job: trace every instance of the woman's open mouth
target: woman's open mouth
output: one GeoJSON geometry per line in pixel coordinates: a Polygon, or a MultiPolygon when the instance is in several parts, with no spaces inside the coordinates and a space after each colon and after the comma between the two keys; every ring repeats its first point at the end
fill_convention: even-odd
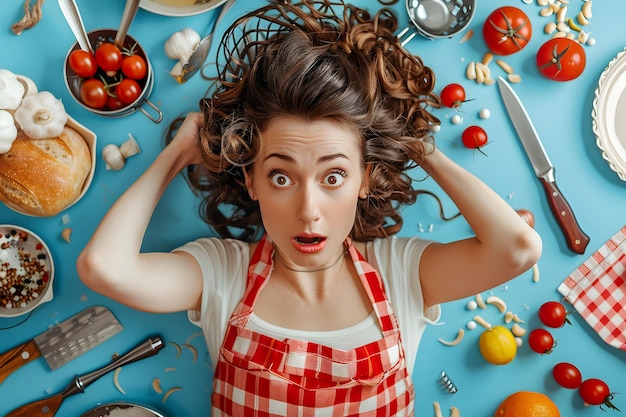
{"type": "Polygon", "coordinates": [[[316,253],[320,251],[324,248],[326,241],[326,237],[318,235],[297,235],[292,239],[292,243],[297,251],[304,253],[316,253]]]}

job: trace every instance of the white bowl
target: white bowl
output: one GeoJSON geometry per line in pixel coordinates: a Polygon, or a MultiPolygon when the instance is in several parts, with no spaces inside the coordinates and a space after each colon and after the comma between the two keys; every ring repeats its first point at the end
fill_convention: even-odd
{"type": "Polygon", "coordinates": [[[211,10],[223,4],[227,0],[207,0],[206,2],[199,4],[195,4],[195,0],[140,0],[140,7],[145,10],[154,13],[166,16],[179,17],[197,15],[211,10]]]}
{"type": "MultiPolygon", "coordinates": [[[[10,308],[6,308],[0,295],[0,317],[15,317],[20,316],[31,311],[43,303],[52,300],[53,296],[54,263],[49,248],[41,238],[33,232],[20,226],[3,223],[0,227],[0,273],[10,275],[12,271],[16,271],[16,275],[20,277],[18,285],[24,287],[24,291],[29,295],[37,294],[35,298],[21,305],[21,301],[10,300],[12,304],[10,308]],[[37,259],[42,267],[35,277],[43,282],[39,284],[35,282],[26,282],[26,279],[32,280],[33,274],[24,273],[23,269],[25,258],[32,258],[37,259]],[[43,276],[43,271],[47,272],[47,277],[43,276]]],[[[1,288],[8,291],[12,286],[0,282],[1,288]]]]}
{"type": "MultiPolygon", "coordinates": [[[[81,199],[85,194],[90,186],[94,176],[96,167],[97,137],[95,133],[76,121],[75,119],[68,115],[67,126],[72,128],[78,132],[84,139],[91,153],[91,168],[84,182],[81,193],[77,196],[78,197],[63,209],[69,208],[81,199]]],[[[29,78],[23,75],[16,74],[16,76],[20,82],[24,85],[25,89],[24,97],[32,94],[36,94],[38,90],[34,82],[29,78]]],[[[36,217],[31,214],[24,212],[18,207],[7,204],[4,205],[16,212],[26,216],[36,217]]]]}

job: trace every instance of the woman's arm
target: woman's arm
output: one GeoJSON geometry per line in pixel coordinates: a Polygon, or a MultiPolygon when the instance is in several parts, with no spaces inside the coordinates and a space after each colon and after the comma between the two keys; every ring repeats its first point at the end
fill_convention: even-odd
{"type": "Polygon", "coordinates": [[[118,199],[105,216],[77,260],[77,270],[82,281],[92,289],[131,307],[151,312],[170,312],[199,308],[202,286],[202,278],[200,268],[194,258],[184,253],[140,253],[143,238],[154,210],[161,196],[173,178],[186,166],[200,162],[198,136],[202,121],[202,113],[190,113],[178,130],[174,139],[159,155],[142,176],[118,199]]]}
{"type": "Polygon", "coordinates": [[[497,286],[517,276],[531,267],[539,258],[542,246],[540,237],[509,205],[483,182],[448,158],[437,149],[426,156],[422,166],[454,202],[475,233],[475,237],[445,244],[431,244],[425,251],[421,259],[420,270],[421,283],[426,305],[432,305],[466,297],[497,286]]]}

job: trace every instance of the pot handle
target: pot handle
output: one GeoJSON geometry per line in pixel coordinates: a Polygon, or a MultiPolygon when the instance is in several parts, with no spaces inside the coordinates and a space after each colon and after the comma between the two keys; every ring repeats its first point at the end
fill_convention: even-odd
{"type": "Polygon", "coordinates": [[[153,103],[148,99],[146,99],[139,108],[140,111],[147,117],[152,121],[155,123],[159,123],[161,122],[163,118],[163,114],[161,110],[153,103]],[[144,109],[144,103],[146,103],[156,114],[154,115],[148,112],[148,110],[144,109]]]}

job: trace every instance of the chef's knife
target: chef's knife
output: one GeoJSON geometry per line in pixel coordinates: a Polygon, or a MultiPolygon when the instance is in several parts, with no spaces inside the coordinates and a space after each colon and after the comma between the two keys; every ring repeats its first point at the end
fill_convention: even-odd
{"type": "Polygon", "coordinates": [[[572,209],[558,188],[555,179],[554,168],[531,121],[529,116],[514,90],[502,77],[498,77],[497,83],[505,106],[515,129],[534,170],[544,189],[551,210],[565,237],[567,245],[572,252],[579,254],[583,254],[589,242],[589,238],[581,229],[574,216],[572,209]]]}
{"type": "Polygon", "coordinates": [[[51,417],[55,415],[65,398],[72,395],[84,392],[87,387],[107,373],[117,368],[157,354],[165,345],[161,337],[157,336],[138,345],[133,349],[122,356],[117,358],[107,365],[85,375],[80,376],[76,376],[63,392],[22,406],[6,414],[5,417],[51,417]]]}
{"type": "Polygon", "coordinates": [[[32,339],[0,355],[0,384],[4,381],[10,374],[22,366],[42,356],[53,371],[58,368],[105,341],[122,330],[123,326],[119,323],[110,310],[102,306],[94,306],[85,309],[32,339]]]}

